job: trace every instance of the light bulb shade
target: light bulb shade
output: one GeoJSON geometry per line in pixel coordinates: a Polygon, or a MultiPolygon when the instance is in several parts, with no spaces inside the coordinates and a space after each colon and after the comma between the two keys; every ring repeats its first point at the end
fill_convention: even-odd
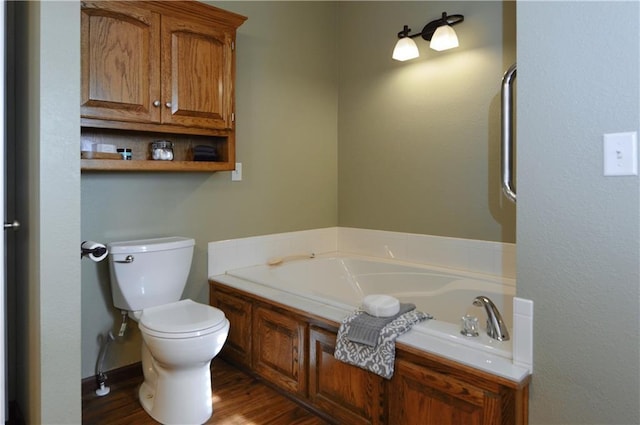
{"type": "Polygon", "coordinates": [[[442,25],[437,28],[432,37],[430,44],[430,48],[437,51],[441,51],[451,49],[459,46],[458,39],[455,30],[451,26],[447,25],[442,25]]]}
{"type": "Polygon", "coordinates": [[[409,37],[403,37],[398,40],[393,51],[392,58],[399,61],[404,61],[412,59],[419,57],[419,53],[418,48],[414,40],[409,37]]]}

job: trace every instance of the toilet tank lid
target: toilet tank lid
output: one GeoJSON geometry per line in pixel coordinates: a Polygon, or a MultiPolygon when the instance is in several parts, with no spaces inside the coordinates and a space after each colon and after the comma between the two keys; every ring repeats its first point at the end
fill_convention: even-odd
{"type": "Polygon", "coordinates": [[[111,254],[128,253],[150,252],[167,250],[191,247],[195,245],[195,240],[191,238],[179,237],[163,237],[161,238],[154,238],[128,241],[112,242],[107,245],[108,249],[111,254]]]}

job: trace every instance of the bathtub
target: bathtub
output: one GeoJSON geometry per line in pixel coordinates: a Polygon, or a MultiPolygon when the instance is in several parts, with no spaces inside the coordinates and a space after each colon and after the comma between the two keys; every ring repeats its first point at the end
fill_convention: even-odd
{"type": "Polygon", "coordinates": [[[216,280],[263,297],[289,305],[339,323],[347,315],[360,306],[364,296],[371,294],[389,294],[404,302],[414,303],[417,309],[434,316],[434,320],[428,320],[417,325],[410,331],[398,338],[398,342],[519,382],[529,375],[528,369],[512,364],[512,341],[500,342],[488,337],[484,329],[486,316],[483,308],[472,306],[473,299],[480,294],[490,298],[499,309],[513,338],[513,298],[515,294],[515,280],[511,279],[383,259],[333,254],[309,259],[287,261],[277,266],[261,265],[229,270],[224,275],[214,276],[216,280]],[[466,314],[477,316],[482,328],[479,337],[466,337],[460,334],[460,318],[466,314]]]}

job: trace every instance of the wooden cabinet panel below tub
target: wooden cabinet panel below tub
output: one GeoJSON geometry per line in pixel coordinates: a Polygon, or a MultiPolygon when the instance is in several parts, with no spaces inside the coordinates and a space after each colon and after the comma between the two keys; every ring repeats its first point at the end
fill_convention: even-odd
{"type": "Polygon", "coordinates": [[[233,363],[248,367],[251,367],[251,347],[252,325],[252,304],[251,300],[236,294],[229,293],[212,287],[210,294],[210,304],[215,307],[223,311],[230,323],[230,328],[228,336],[220,355],[227,360],[233,363]]]}
{"type": "Polygon", "coordinates": [[[472,425],[479,425],[500,424],[499,397],[456,379],[402,360],[397,360],[394,374],[389,392],[389,415],[390,423],[425,425],[461,424],[472,425]]]}
{"type": "Polygon", "coordinates": [[[341,423],[350,424],[384,424],[384,379],[363,369],[336,360],[333,354],[335,349],[336,333],[313,326],[310,329],[309,378],[309,398],[311,403],[322,411],[329,412],[341,423]]]}
{"type": "Polygon", "coordinates": [[[306,397],[307,387],[305,359],[306,333],[306,323],[298,320],[290,315],[261,304],[255,304],[253,314],[253,367],[254,371],[272,383],[290,392],[306,397]]]}

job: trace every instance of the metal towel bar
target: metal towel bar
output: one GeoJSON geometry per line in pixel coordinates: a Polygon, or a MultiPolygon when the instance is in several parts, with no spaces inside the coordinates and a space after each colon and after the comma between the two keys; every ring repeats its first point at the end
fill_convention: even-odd
{"type": "Polygon", "coordinates": [[[512,128],[513,118],[513,83],[516,77],[516,64],[514,63],[505,73],[502,80],[501,103],[501,160],[502,182],[502,188],[503,192],[508,199],[515,203],[516,201],[516,193],[513,187],[513,132],[512,128]]]}

